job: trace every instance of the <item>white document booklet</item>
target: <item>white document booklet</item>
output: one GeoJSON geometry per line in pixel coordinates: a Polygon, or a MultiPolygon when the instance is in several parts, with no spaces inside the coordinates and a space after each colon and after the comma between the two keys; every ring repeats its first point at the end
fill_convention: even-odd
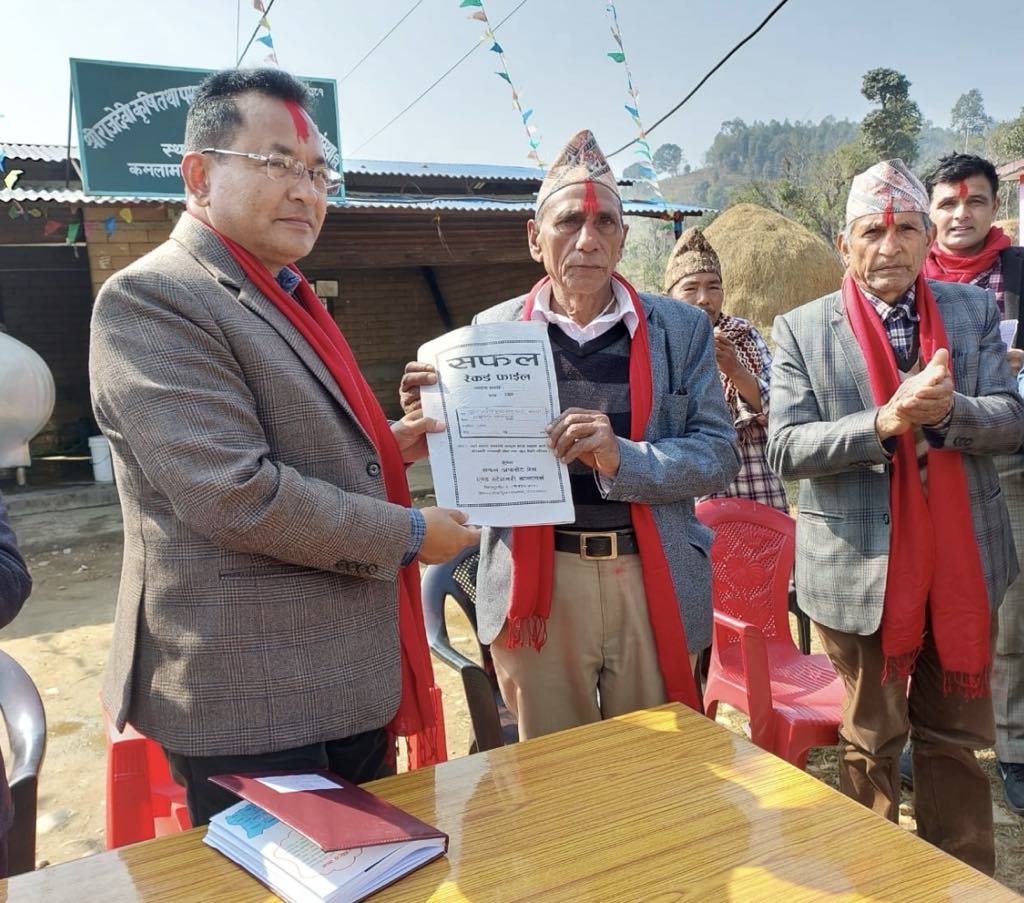
{"type": "Polygon", "coordinates": [[[446,422],[446,432],[427,435],[431,468],[438,506],[462,509],[474,524],[484,526],[517,526],[570,523],[575,519],[567,467],[558,462],[548,444],[545,428],[560,414],[555,370],[545,324],[515,322],[462,327],[420,347],[417,359],[435,365],[438,384],[422,388],[423,414],[446,422]]]}

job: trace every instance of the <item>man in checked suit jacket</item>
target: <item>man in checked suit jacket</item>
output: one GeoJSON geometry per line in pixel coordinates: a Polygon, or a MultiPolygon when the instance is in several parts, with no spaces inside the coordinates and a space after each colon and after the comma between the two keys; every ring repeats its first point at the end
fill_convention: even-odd
{"type": "Polygon", "coordinates": [[[111,445],[125,522],[125,553],[104,702],[120,728],[127,721],[164,746],[176,778],[186,786],[192,823],[200,824],[238,799],[205,779],[218,772],[328,768],[355,782],[370,779],[386,771],[386,726],[404,699],[399,638],[399,571],[413,560],[444,561],[479,538],[460,513],[431,507],[420,512],[394,500],[388,474],[426,452],[423,432],[438,425],[410,416],[389,427],[381,414],[359,417],[353,398],[367,412],[367,389],[354,369],[336,366],[344,343],[292,263],[313,248],[326,213],[326,196],[341,177],[327,167],[301,82],[276,69],[220,72],[202,83],[188,114],[182,171],[187,193],[187,209],[168,242],[110,279],[96,298],[90,364],[95,415],[111,445]],[[314,350],[315,335],[333,336],[331,348],[314,350]]]}
{"type": "Polygon", "coordinates": [[[899,816],[898,758],[909,729],[914,741],[915,805],[919,835],[988,874],[995,870],[990,789],[972,751],[992,745],[995,729],[986,685],[995,612],[1018,569],[1008,518],[991,455],[1016,450],[1024,439],[1024,414],[999,337],[999,312],[989,293],[973,287],[930,282],[919,277],[934,231],[928,216],[928,198],[921,184],[899,160],[879,164],[855,178],[847,207],[847,224],[836,243],[848,267],[843,289],[777,318],[767,456],[780,477],[800,480],[796,578],[801,606],[817,624],[823,644],[848,692],[840,733],[840,789],[894,822],[899,816]],[[956,586],[971,589],[951,596],[955,573],[956,586]]]}

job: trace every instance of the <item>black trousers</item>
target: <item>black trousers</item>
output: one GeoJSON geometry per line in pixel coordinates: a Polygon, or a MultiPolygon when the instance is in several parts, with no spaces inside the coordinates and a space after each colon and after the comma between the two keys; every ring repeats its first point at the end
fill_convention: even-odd
{"type": "Polygon", "coordinates": [[[188,810],[193,826],[207,825],[212,816],[239,802],[238,796],[206,779],[210,776],[229,773],[241,773],[280,770],[311,770],[326,769],[353,783],[363,783],[395,773],[392,758],[388,756],[388,737],[385,728],[380,728],[340,739],[311,744],[295,748],[253,755],[200,757],[182,755],[165,749],[171,773],[177,783],[185,787],[188,810]]]}

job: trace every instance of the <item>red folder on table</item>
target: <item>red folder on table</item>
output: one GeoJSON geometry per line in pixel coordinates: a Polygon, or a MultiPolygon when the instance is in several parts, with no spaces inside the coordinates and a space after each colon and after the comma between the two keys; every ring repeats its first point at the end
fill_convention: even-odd
{"type": "Polygon", "coordinates": [[[447,850],[447,835],[391,804],[328,771],[276,772],[211,776],[209,780],[256,805],[308,838],[327,852],[415,840],[442,839],[447,850]]]}

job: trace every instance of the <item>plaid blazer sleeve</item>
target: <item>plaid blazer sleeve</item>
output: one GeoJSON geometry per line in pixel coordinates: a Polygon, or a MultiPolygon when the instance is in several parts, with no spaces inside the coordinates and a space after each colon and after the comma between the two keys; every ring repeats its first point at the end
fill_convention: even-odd
{"type": "MultiPolygon", "coordinates": [[[[158,271],[125,270],[107,283],[97,299],[93,317],[90,362],[94,408],[104,432],[126,440],[112,444],[129,449],[145,480],[166,498],[179,520],[217,545],[233,551],[262,554],[292,564],[345,573],[353,561],[377,565],[359,569],[360,577],[394,581],[412,529],[406,508],[312,477],[274,459],[260,416],[283,416],[260,411],[237,351],[225,337],[215,302],[203,294],[220,290],[220,286],[176,276],[165,269],[158,271]]],[[[306,450],[307,456],[326,455],[340,461],[365,457],[368,443],[353,423],[349,428],[324,423],[324,441],[306,450]]],[[[297,398],[277,398],[276,408],[300,410],[297,398]]],[[[312,376],[308,392],[318,391],[312,376]]]]}
{"type": "Polygon", "coordinates": [[[956,388],[952,418],[943,437],[926,430],[925,434],[932,445],[977,455],[1008,454],[1019,450],[1024,439],[1024,406],[1018,393],[999,330],[1000,315],[994,297],[973,287],[951,285],[933,285],[953,348],[951,364],[956,388]],[[978,335],[977,349],[959,353],[951,335],[978,335]]]}
{"type": "Polygon", "coordinates": [[[877,407],[865,405],[857,384],[836,346],[830,341],[829,297],[777,318],[773,330],[776,349],[772,370],[771,401],[766,454],[771,469],[783,479],[802,479],[872,468],[888,463],[889,457],[878,438],[874,425],[877,407]]]}

